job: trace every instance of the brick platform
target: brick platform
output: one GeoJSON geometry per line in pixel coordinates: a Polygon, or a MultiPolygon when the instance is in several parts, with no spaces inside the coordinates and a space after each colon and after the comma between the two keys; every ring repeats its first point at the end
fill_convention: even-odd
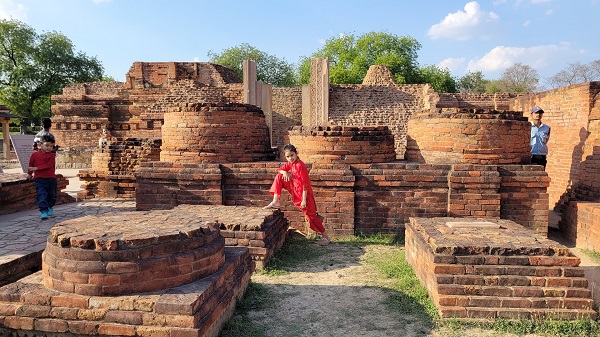
{"type": "Polygon", "coordinates": [[[284,243],[288,229],[288,223],[281,210],[266,210],[256,207],[234,206],[202,205],[181,205],[173,209],[174,213],[182,214],[186,213],[195,215],[199,221],[213,221],[220,226],[220,235],[225,238],[225,246],[231,246],[248,247],[249,252],[256,264],[256,267],[262,269],[273,255],[284,243]]]}
{"type": "Polygon", "coordinates": [[[113,336],[217,336],[223,324],[231,315],[248,284],[255,265],[247,247],[224,247],[225,240],[219,235],[220,227],[245,231],[269,228],[281,223],[283,218],[279,211],[256,209],[233,209],[224,206],[201,209],[196,206],[187,205],[173,210],[120,212],[79,218],[61,222],[52,228],[44,254],[42,271],[0,288],[0,336],[85,336],[90,335],[113,336]],[[228,217],[225,208],[232,213],[228,217]],[[218,222],[215,217],[225,219],[218,222]]]}
{"type": "Polygon", "coordinates": [[[473,318],[537,319],[541,318],[570,320],[584,318],[596,319],[597,314],[593,309],[593,303],[583,269],[579,267],[580,260],[564,246],[535,234],[531,231],[509,220],[449,218],[412,218],[406,228],[406,257],[421,281],[428,290],[442,317],[473,318]]]}
{"type": "Polygon", "coordinates": [[[127,295],[107,297],[71,294],[49,289],[43,286],[41,272],[36,273],[0,289],[0,336],[95,336],[194,337],[202,336],[211,337],[218,336],[223,323],[233,314],[237,300],[242,297],[249,282],[253,267],[247,248],[225,247],[225,263],[217,272],[205,278],[171,289],[135,295],[127,295]]]}

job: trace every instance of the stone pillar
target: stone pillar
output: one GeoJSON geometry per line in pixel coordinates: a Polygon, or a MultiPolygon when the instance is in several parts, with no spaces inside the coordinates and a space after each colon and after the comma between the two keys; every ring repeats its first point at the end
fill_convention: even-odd
{"type": "Polygon", "coordinates": [[[253,60],[244,60],[243,63],[243,103],[248,104],[256,105],[256,87],[257,79],[256,62],[253,60]]]}
{"type": "Polygon", "coordinates": [[[3,142],[3,147],[4,159],[10,159],[10,137],[9,128],[10,118],[3,118],[1,121],[2,125],[2,129],[4,141],[3,142]]]}
{"type": "MultiPolygon", "coordinates": [[[[308,126],[322,126],[326,124],[328,120],[329,96],[329,79],[328,58],[313,58],[311,61],[311,72],[310,95],[310,111],[308,119],[308,126]]],[[[303,122],[305,119],[303,116],[303,122]]]]}
{"type": "Polygon", "coordinates": [[[272,126],[273,122],[272,107],[272,98],[273,84],[261,84],[261,108],[265,116],[265,120],[269,130],[270,145],[273,146],[273,131],[272,126]]]}

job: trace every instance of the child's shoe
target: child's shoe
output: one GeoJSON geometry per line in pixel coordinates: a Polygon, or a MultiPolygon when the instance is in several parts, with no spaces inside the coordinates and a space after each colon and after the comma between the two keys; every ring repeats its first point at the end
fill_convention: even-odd
{"type": "Polygon", "coordinates": [[[54,214],[53,208],[49,208],[47,214],[49,216],[53,216],[54,214]]]}
{"type": "Polygon", "coordinates": [[[43,220],[48,219],[48,213],[46,212],[42,212],[40,216],[41,219],[43,220]]]}

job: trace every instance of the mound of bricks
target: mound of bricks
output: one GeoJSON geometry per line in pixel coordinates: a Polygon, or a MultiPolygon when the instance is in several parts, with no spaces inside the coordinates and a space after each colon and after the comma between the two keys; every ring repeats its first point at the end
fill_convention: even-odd
{"type": "Polygon", "coordinates": [[[256,264],[256,267],[262,269],[273,255],[284,243],[288,229],[288,223],[281,210],[266,210],[257,207],[235,206],[205,205],[179,205],[172,210],[177,213],[182,213],[195,214],[199,221],[204,221],[214,223],[219,226],[221,236],[225,238],[225,245],[229,246],[248,247],[249,252],[256,264]]]}
{"type": "MultiPolygon", "coordinates": [[[[223,224],[207,219],[219,212],[208,209],[205,217],[201,217],[193,206],[168,211],[162,210],[145,212],[134,211],[82,217],[61,222],[52,228],[43,257],[42,271],[0,288],[0,335],[37,336],[56,335],[75,336],[218,336],[223,323],[232,315],[237,299],[242,298],[255,266],[247,247],[224,247],[225,239],[220,236],[220,227],[232,224],[232,217],[223,224]]],[[[255,220],[258,213],[267,222],[277,217],[273,210],[230,209],[238,218],[236,226],[242,229],[265,228],[255,220]]]]}
{"type": "Polygon", "coordinates": [[[168,107],[168,113],[164,113],[164,124],[161,131],[162,135],[162,143],[160,157],[160,161],[186,163],[212,163],[249,162],[271,160],[275,157],[274,152],[271,148],[269,132],[265,119],[264,114],[260,108],[250,105],[227,103],[218,104],[212,103],[182,103],[168,107]]]}
{"type": "Polygon", "coordinates": [[[530,149],[529,134],[531,127],[527,119],[519,113],[477,109],[455,109],[431,109],[412,116],[408,123],[407,130],[407,145],[405,155],[406,159],[413,162],[442,164],[461,163],[491,165],[530,163],[530,149]]]}
{"type": "Polygon", "coordinates": [[[593,310],[593,302],[583,268],[579,267],[580,259],[572,254],[565,246],[536,235],[531,231],[509,220],[487,219],[441,218],[412,218],[406,228],[406,257],[421,281],[429,292],[442,318],[527,319],[551,319],[572,320],[586,318],[597,319],[597,312],[593,310]]]}
{"type": "Polygon", "coordinates": [[[303,161],[316,164],[344,164],[377,163],[391,162],[396,160],[396,154],[394,146],[394,137],[387,126],[338,126],[316,127],[292,126],[288,132],[290,143],[294,145],[303,161]]]}

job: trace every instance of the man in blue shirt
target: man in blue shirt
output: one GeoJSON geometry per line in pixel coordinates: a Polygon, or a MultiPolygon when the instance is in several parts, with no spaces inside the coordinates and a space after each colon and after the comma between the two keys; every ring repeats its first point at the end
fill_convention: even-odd
{"type": "Polygon", "coordinates": [[[538,106],[536,106],[531,109],[531,138],[530,142],[531,146],[531,155],[532,153],[531,163],[541,165],[545,168],[547,163],[548,146],[547,145],[550,135],[551,127],[541,121],[544,111],[538,106]]]}

